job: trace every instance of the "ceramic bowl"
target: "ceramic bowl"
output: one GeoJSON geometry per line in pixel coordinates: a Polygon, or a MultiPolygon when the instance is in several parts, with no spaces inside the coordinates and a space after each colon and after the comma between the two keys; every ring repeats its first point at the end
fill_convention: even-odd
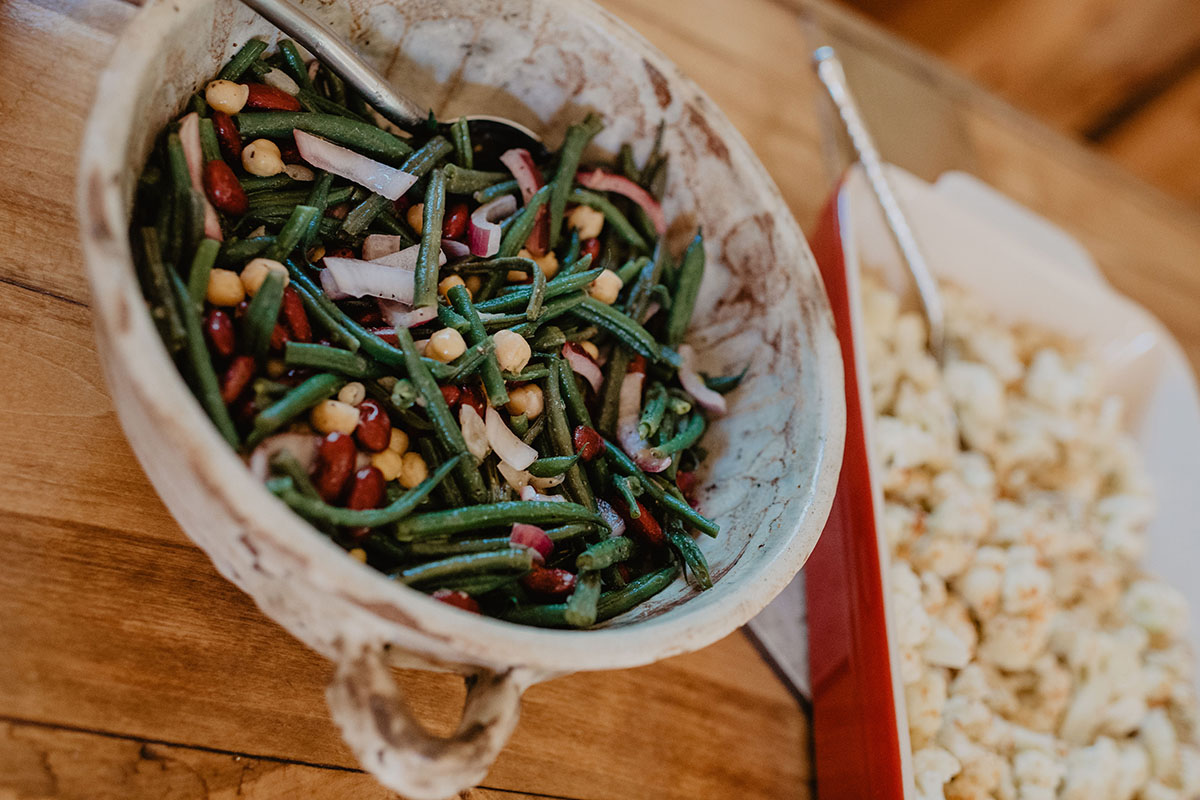
{"type": "Polygon", "coordinates": [[[78,199],[99,351],[120,419],[143,466],[177,520],[226,577],[252,596],[265,613],[338,665],[328,696],[333,715],[362,764],[389,786],[415,798],[445,797],[480,781],[516,724],[521,691],[532,682],[575,671],[627,668],[704,647],[735,630],[765,605],[803,565],[825,522],[840,466],[845,414],[840,356],[824,291],[805,239],[761,164],[721,112],[665,58],[619,21],[585,0],[357,0],[309,5],[395,81],[443,116],[464,112],[503,114],[527,124],[556,146],[567,126],[594,108],[609,124],[594,146],[609,153],[628,140],[644,158],[660,119],[668,124],[664,145],[672,164],[665,209],[677,247],[701,224],[709,244],[709,265],[690,336],[707,371],[726,372],[750,363],[749,377],[731,399],[732,412],[713,426],[705,443],[712,455],[702,481],[701,506],[721,524],[721,537],[701,542],[716,579],[715,589],[699,594],[681,580],[651,601],[591,632],[539,630],[467,614],[402,586],[352,560],[263,489],[210,425],[158,339],[136,281],[127,234],[133,188],[156,133],[251,35],[276,40],[274,28],[233,0],[147,3],[127,29],[101,81],[84,142],[78,199]],[[449,669],[473,676],[461,728],[447,739],[433,738],[411,719],[387,669],[394,665],[449,669]]]}

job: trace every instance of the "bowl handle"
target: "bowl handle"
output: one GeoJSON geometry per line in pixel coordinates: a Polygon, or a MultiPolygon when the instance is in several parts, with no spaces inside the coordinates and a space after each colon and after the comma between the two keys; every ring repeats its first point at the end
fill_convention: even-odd
{"type": "Polygon", "coordinates": [[[434,736],[413,718],[387,663],[383,647],[377,643],[345,648],[326,693],[331,715],[362,765],[387,787],[413,800],[443,800],[481,783],[518,723],[521,695],[531,682],[521,669],[512,669],[499,673],[481,669],[467,675],[468,690],[458,731],[446,738],[434,736]]]}

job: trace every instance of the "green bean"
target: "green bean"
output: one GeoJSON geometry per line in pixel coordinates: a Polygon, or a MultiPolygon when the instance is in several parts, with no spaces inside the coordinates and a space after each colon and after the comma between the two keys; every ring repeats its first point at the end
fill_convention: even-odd
{"type": "Polygon", "coordinates": [[[191,96],[189,103],[190,108],[198,114],[201,118],[205,118],[209,116],[209,107],[203,92],[198,91],[191,96]]]}
{"type": "Polygon", "coordinates": [[[544,305],[541,314],[536,322],[526,322],[513,327],[513,331],[523,336],[528,337],[534,333],[539,327],[549,321],[578,308],[588,297],[584,292],[573,292],[559,297],[544,305]]]}
{"type": "Polygon", "coordinates": [[[169,291],[173,292],[174,300],[183,311],[180,322],[184,331],[185,357],[191,369],[192,381],[198,400],[223,438],[235,449],[240,446],[240,439],[221,394],[220,386],[201,327],[199,313],[192,309],[187,288],[178,274],[171,270],[169,274],[169,291]]]}
{"type": "Polygon", "coordinates": [[[716,523],[700,514],[685,501],[665,492],[657,483],[653,481],[616,445],[606,440],[604,455],[618,472],[626,476],[638,479],[649,496],[662,508],[676,515],[710,537],[715,537],[720,529],[716,523]]]}
{"type": "Polygon", "coordinates": [[[320,217],[320,209],[304,205],[297,205],[277,237],[275,243],[266,250],[265,257],[280,261],[286,258],[295,250],[313,222],[320,217]]]}
{"type": "Polygon", "coordinates": [[[503,236],[498,254],[501,258],[515,256],[523,248],[539,217],[539,210],[544,206],[555,186],[555,182],[550,182],[533,194],[523,208],[515,217],[515,221],[503,236]]]}
{"type": "Polygon", "coordinates": [[[285,38],[278,43],[277,50],[289,74],[302,89],[311,89],[312,85],[307,66],[293,41],[285,38]]]}
{"type": "Polygon", "coordinates": [[[510,179],[501,181],[474,192],[473,197],[478,203],[483,204],[502,196],[510,194],[517,195],[520,193],[519,183],[514,179],[510,179]]]}
{"type": "Polygon", "coordinates": [[[290,450],[282,449],[271,457],[269,465],[273,472],[280,473],[291,481],[295,491],[299,492],[302,496],[319,500],[320,496],[318,491],[312,482],[307,470],[290,450]]]}
{"type": "MultiPolygon", "coordinates": [[[[438,385],[418,355],[411,334],[407,328],[395,329],[408,375],[425,401],[425,409],[443,446],[451,455],[467,452],[466,441],[438,385]]],[[[456,472],[471,502],[481,502],[486,495],[486,489],[473,458],[459,461],[456,472]]]]}
{"type": "Polygon", "coordinates": [[[452,144],[442,136],[435,136],[430,139],[419,149],[406,159],[400,169],[405,172],[421,178],[432,170],[440,160],[453,152],[454,148],[452,144]]]}
{"type": "Polygon", "coordinates": [[[616,476],[612,478],[612,483],[617,492],[621,497],[628,509],[629,516],[634,519],[640,519],[641,513],[636,497],[641,491],[635,491],[631,479],[625,476],[616,476]]]}
{"type": "Polygon", "coordinates": [[[301,238],[299,245],[300,250],[306,255],[314,239],[319,235],[320,223],[330,203],[343,202],[339,199],[335,199],[336,192],[330,192],[333,177],[329,172],[321,171],[313,183],[312,187],[304,201],[305,205],[317,209],[317,213],[301,238]]]}
{"type": "Polygon", "coordinates": [[[441,244],[445,206],[445,190],[444,175],[441,170],[434,170],[431,174],[425,197],[424,203],[421,241],[414,274],[414,296],[413,303],[414,307],[431,306],[437,304],[437,296],[439,269],[438,259],[441,253],[441,244]]]}
{"type": "Polygon", "coordinates": [[[672,518],[668,523],[667,534],[669,542],[691,572],[693,577],[701,590],[711,589],[713,585],[707,560],[697,544],[686,532],[683,528],[682,522],[676,518],[672,518]]]}
{"type": "Polygon", "coordinates": [[[310,88],[301,87],[295,97],[306,111],[313,113],[318,113],[336,116],[360,122],[366,122],[365,118],[332,100],[326,98],[310,88]]]}
{"type": "Polygon", "coordinates": [[[620,148],[618,154],[618,164],[622,175],[632,181],[637,182],[640,180],[640,171],[637,167],[635,162],[632,148],[629,143],[623,143],[620,148]]]}
{"type": "Polygon", "coordinates": [[[559,274],[569,274],[574,271],[587,268],[576,266],[581,247],[581,242],[578,229],[572,229],[566,252],[560,261],[565,265],[559,274]]]}
{"type": "Polygon", "coordinates": [[[200,241],[204,228],[204,210],[203,199],[192,187],[186,160],[181,141],[177,133],[170,133],[167,138],[167,150],[172,178],[174,200],[170,235],[163,248],[164,256],[168,261],[182,260],[187,248],[200,241]]]}
{"type": "Polygon", "coordinates": [[[255,359],[261,361],[266,356],[282,304],[284,285],[284,277],[282,273],[271,270],[250,302],[243,320],[242,331],[249,352],[255,359]]]}
{"type": "MultiPolygon", "coordinates": [[[[308,201],[320,198],[319,187],[320,179],[313,181],[306,187],[257,194],[250,198],[249,209],[259,213],[285,213],[290,214],[297,205],[307,205],[317,207],[317,203],[308,201]]],[[[326,202],[332,205],[348,201],[356,191],[356,187],[348,186],[331,190],[326,186],[326,202]]],[[[332,182],[333,175],[329,175],[329,182],[332,182]]],[[[322,177],[329,174],[322,172],[322,177]]]]}
{"type": "Polygon", "coordinates": [[[199,131],[202,154],[202,158],[204,162],[215,160],[222,160],[220,148],[215,132],[212,120],[202,116],[199,121],[199,131]]]}
{"type": "Polygon", "coordinates": [[[439,322],[445,327],[452,328],[465,335],[470,329],[470,323],[447,305],[438,304],[437,309],[439,322]]]}
{"type": "Polygon", "coordinates": [[[391,205],[391,201],[379,194],[372,194],[348,212],[341,224],[341,231],[350,236],[357,236],[367,229],[370,225],[387,207],[391,205]]]}
{"type": "Polygon", "coordinates": [[[544,478],[550,478],[564,473],[578,461],[579,455],[577,453],[569,456],[543,457],[536,460],[527,467],[527,471],[535,477],[544,478]]]}
{"type": "Polygon", "coordinates": [[[533,550],[525,547],[513,547],[506,550],[464,554],[418,565],[399,571],[393,575],[398,581],[410,585],[428,584],[433,581],[499,570],[527,572],[533,567],[533,550]]]}
{"type": "Polygon", "coordinates": [[[601,212],[609,223],[613,232],[621,239],[643,252],[649,249],[645,239],[637,232],[629,221],[614,204],[602,195],[584,189],[574,188],[568,198],[570,202],[590,207],[601,212]]]}
{"type": "Polygon", "coordinates": [[[693,409],[693,398],[682,390],[673,387],[668,390],[667,409],[679,417],[687,414],[693,409]]]}
{"type": "Polygon", "coordinates": [[[248,176],[238,179],[244,192],[248,195],[283,189],[298,182],[285,173],[279,173],[272,176],[248,176]]]}
{"type": "Polygon", "coordinates": [[[558,245],[568,194],[575,181],[575,176],[583,150],[603,126],[602,120],[597,115],[589,113],[582,122],[569,127],[558,155],[559,165],[553,181],[554,188],[549,199],[549,245],[552,249],[558,245]]]}
{"type": "Polygon", "coordinates": [[[252,447],[299,415],[304,413],[320,402],[335,394],[345,383],[341,376],[325,373],[311,377],[290,391],[282,398],[258,414],[254,421],[251,433],[247,440],[247,445],[252,447]]]}
{"type": "Polygon", "coordinates": [[[545,427],[545,415],[541,415],[535,421],[531,423],[528,430],[521,438],[525,444],[532,444],[541,434],[545,427]]]}
{"type": "Polygon", "coordinates": [[[188,274],[188,290],[190,301],[198,308],[202,308],[207,292],[207,288],[210,274],[220,248],[220,242],[213,239],[205,238],[195,251],[188,274]]]}
{"type": "Polygon", "coordinates": [[[449,164],[444,167],[446,175],[446,189],[449,194],[472,194],[486,189],[499,183],[506,182],[509,178],[509,173],[480,171],[465,167],[449,164]]]}
{"type": "Polygon", "coordinates": [[[222,267],[239,266],[260,255],[275,243],[276,237],[272,236],[262,236],[241,240],[231,239],[222,244],[217,259],[217,265],[222,267]]]}
{"type": "MultiPolygon", "coordinates": [[[[450,126],[451,134],[454,144],[454,149],[459,167],[470,170],[474,164],[474,153],[468,123],[466,117],[460,117],[450,126]]],[[[473,190],[458,191],[458,193],[466,193],[473,190]]]]}
{"type": "Polygon", "coordinates": [[[665,332],[667,344],[673,348],[678,347],[683,339],[691,319],[703,276],[705,263],[705,253],[702,233],[698,232],[685,252],[678,275],[676,288],[665,332]]]}
{"type": "MultiPolygon", "coordinates": [[[[534,294],[534,288],[530,286],[521,286],[475,305],[480,312],[492,313],[515,310],[528,305],[534,294]]],[[[557,297],[563,294],[585,288],[603,271],[596,269],[561,277],[557,276],[545,285],[545,299],[557,297]]],[[[537,272],[542,271],[534,265],[537,272]]]]}
{"type": "Polygon", "coordinates": [[[601,518],[594,512],[581,505],[569,502],[531,501],[511,501],[460,507],[413,516],[396,524],[395,535],[398,540],[409,541],[432,538],[481,529],[510,527],[514,523],[522,522],[537,525],[561,523],[602,523],[601,518]]]}
{"type": "Polygon", "coordinates": [[[509,422],[510,427],[518,437],[522,437],[528,432],[529,426],[529,421],[528,416],[524,413],[516,415],[510,415],[509,422]]]}
{"type": "Polygon", "coordinates": [[[507,549],[512,545],[510,536],[485,538],[445,539],[435,539],[406,543],[407,551],[415,556],[447,556],[507,549]]]}
{"type": "Polygon", "coordinates": [[[721,394],[726,394],[737,388],[741,383],[749,369],[750,365],[748,363],[739,374],[727,376],[705,376],[704,379],[705,384],[708,388],[721,394]]]}
{"type": "Polygon", "coordinates": [[[347,102],[347,98],[344,83],[338,75],[321,64],[317,74],[321,81],[325,95],[331,100],[341,105],[345,106],[347,102]]]}
{"type": "Polygon", "coordinates": [[[486,364],[494,360],[495,344],[492,338],[488,337],[476,345],[472,346],[460,357],[448,365],[432,362],[428,366],[448,367],[449,371],[444,378],[439,376],[440,371],[433,372],[435,378],[457,384],[465,382],[469,376],[480,370],[486,364]]]}
{"type": "MultiPolygon", "coordinates": [[[[641,576],[621,589],[602,594],[596,605],[596,621],[601,622],[618,616],[643,603],[667,588],[679,574],[678,566],[672,565],[663,569],[641,576]]],[[[552,604],[520,607],[502,614],[501,618],[511,622],[544,627],[572,627],[566,618],[567,604],[552,604]]]]}
{"type": "MultiPolygon", "coordinates": [[[[567,422],[565,404],[562,397],[561,384],[562,360],[556,356],[549,360],[550,373],[544,383],[544,412],[551,445],[556,455],[562,457],[575,454],[570,427],[567,422]]],[[[597,507],[595,498],[579,464],[573,464],[566,472],[565,486],[569,493],[576,501],[593,510],[597,507]]]]}
{"type": "Polygon", "coordinates": [[[219,73],[218,78],[222,80],[237,81],[250,66],[256,61],[267,46],[266,42],[260,39],[252,38],[247,42],[219,73]]]}
{"type": "Polygon", "coordinates": [[[370,156],[379,158],[394,164],[403,161],[412,153],[412,148],[400,138],[371,124],[335,115],[304,112],[241,112],[236,118],[239,131],[243,137],[250,139],[263,137],[270,138],[290,137],[296,129],[320,136],[370,156]]]}
{"type": "Polygon", "coordinates": [[[678,453],[690,447],[697,442],[702,435],[706,427],[704,417],[698,413],[692,413],[687,418],[671,439],[653,448],[652,453],[656,456],[664,457],[678,453]]]}
{"type": "Polygon", "coordinates": [[[330,340],[352,352],[356,352],[360,347],[359,340],[341,324],[338,318],[329,311],[312,293],[313,288],[310,283],[308,286],[300,285],[298,281],[293,280],[293,288],[299,295],[309,318],[315,322],[328,333],[330,340]]]}
{"type": "MultiPolygon", "coordinates": [[[[445,480],[437,486],[438,497],[444,506],[454,508],[462,506],[464,502],[461,494],[454,480],[445,480]]],[[[442,458],[433,439],[423,437],[417,441],[417,448],[420,452],[427,465],[437,464],[442,458]]]]}
{"type": "MultiPolygon", "coordinates": [[[[471,302],[469,293],[465,286],[459,285],[449,288],[447,298],[456,311],[469,322],[468,340],[474,345],[478,345],[489,339],[481,319],[471,302]]],[[[509,402],[509,395],[494,352],[482,362],[481,370],[484,387],[489,403],[497,408],[509,402]]]]}
{"type": "Polygon", "coordinates": [[[435,585],[440,589],[445,589],[461,591],[469,595],[476,596],[486,594],[514,582],[525,573],[521,571],[502,572],[446,579],[435,585]]]}
{"type": "Polygon", "coordinates": [[[571,310],[575,315],[608,331],[618,338],[622,343],[645,356],[656,361],[661,357],[658,344],[652,335],[648,333],[644,327],[627,315],[588,295],[578,306],[571,310]]]}
{"type": "Polygon", "coordinates": [[[288,478],[277,482],[268,482],[269,488],[292,509],[306,518],[338,526],[373,528],[398,522],[413,513],[418,506],[449,474],[462,456],[458,456],[447,461],[434,469],[426,479],[394,501],[383,507],[370,509],[350,509],[333,506],[297,490],[292,479],[288,478]]]}
{"type": "Polygon", "coordinates": [[[575,523],[547,529],[544,531],[555,544],[587,534],[596,534],[601,533],[607,535],[610,531],[607,525],[591,523],[575,523]]]}
{"type": "Polygon", "coordinates": [[[565,335],[561,329],[556,326],[550,325],[541,329],[530,343],[533,349],[547,352],[559,350],[567,340],[565,335]]]}
{"type": "Polygon", "coordinates": [[[549,376],[549,369],[545,367],[528,367],[518,373],[506,372],[502,372],[505,381],[526,382],[541,380],[549,376]]]}
{"type": "Polygon", "coordinates": [[[635,289],[633,282],[639,275],[650,260],[643,256],[639,256],[630,259],[616,271],[617,276],[621,279],[622,287],[629,287],[629,297],[632,297],[635,289]]]}
{"type": "Polygon", "coordinates": [[[576,558],[576,567],[580,570],[597,571],[631,558],[634,552],[634,541],[624,536],[617,536],[604,539],[597,543],[591,545],[576,558]]]}
{"type": "Polygon", "coordinates": [[[563,616],[565,621],[571,626],[579,628],[588,628],[596,622],[597,612],[597,604],[601,594],[601,577],[598,572],[588,571],[579,573],[575,588],[567,601],[563,616]]]}
{"type": "Polygon", "coordinates": [[[540,265],[531,270],[532,280],[530,296],[526,309],[526,318],[530,321],[536,321],[540,316],[547,293],[547,278],[540,265]]]}
{"type": "Polygon", "coordinates": [[[317,344],[288,341],[285,346],[284,361],[287,366],[306,368],[335,373],[354,379],[366,379],[378,376],[378,372],[367,359],[360,355],[343,349],[317,344]]]}
{"type": "Polygon", "coordinates": [[[637,281],[630,290],[625,308],[626,313],[633,319],[639,321],[644,318],[649,304],[654,287],[658,285],[662,277],[664,266],[668,258],[666,242],[660,239],[656,246],[653,259],[644,265],[638,274],[637,281]]]}
{"type": "Polygon", "coordinates": [[[560,382],[564,401],[571,418],[578,425],[585,425],[593,428],[592,420],[573,370],[567,364],[562,364],[559,373],[560,382]]]}
{"type": "Polygon", "coordinates": [[[601,411],[597,427],[598,431],[606,436],[615,436],[618,416],[620,390],[625,378],[631,355],[628,351],[622,348],[615,348],[610,358],[601,401],[601,411]]]}
{"type": "Polygon", "coordinates": [[[293,261],[289,260],[285,263],[298,290],[302,289],[334,320],[358,342],[359,348],[364,354],[384,364],[391,366],[400,366],[405,364],[405,354],[398,348],[391,345],[362,326],[347,315],[315,285],[309,277],[293,261]]]}
{"type": "Polygon", "coordinates": [[[665,387],[660,382],[653,382],[646,391],[643,409],[638,425],[638,434],[642,439],[647,440],[657,432],[662,421],[666,408],[667,395],[665,387]]]}
{"type": "Polygon", "coordinates": [[[187,331],[181,314],[188,311],[187,305],[192,305],[192,311],[197,307],[188,300],[183,308],[178,307],[170,277],[176,271],[163,263],[156,229],[148,226],[141,229],[144,270],[143,286],[149,296],[151,315],[169,352],[173,354],[183,349],[187,342],[187,331]]]}

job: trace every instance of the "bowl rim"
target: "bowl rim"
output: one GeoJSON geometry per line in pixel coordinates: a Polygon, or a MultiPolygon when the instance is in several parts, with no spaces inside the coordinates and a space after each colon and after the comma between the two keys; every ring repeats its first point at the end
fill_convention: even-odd
{"type": "MultiPolygon", "coordinates": [[[[166,352],[148,314],[135,311],[143,302],[132,261],[122,184],[123,153],[133,132],[135,98],[130,90],[154,66],[159,30],[176,24],[183,11],[166,0],[151,0],[128,25],[101,76],[82,142],[77,191],[77,207],[97,338],[109,381],[126,381],[150,419],[178,450],[168,457],[186,460],[189,472],[229,516],[307,568],[303,576],[319,590],[336,593],[378,620],[447,645],[468,663],[521,665],[550,672],[628,668],[707,646],[735,631],[775,597],[804,565],[829,512],[840,469],[845,425],[842,363],[829,305],[811,249],[771,177],[732,123],[690,78],[628,25],[588,0],[526,0],[532,5],[552,3],[612,32],[630,51],[657,67],[672,83],[705,102],[706,118],[758,185],[765,207],[775,210],[773,225],[790,227],[801,248],[776,268],[792,270],[803,284],[821,289],[805,306],[815,359],[817,394],[805,399],[804,412],[813,416],[820,432],[812,482],[800,491],[811,491],[811,500],[787,527],[787,539],[774,557],[749,574],[721,605],[705,601],[709,592],[692,595],[666,613],[621,626],[582,631],[541,629],[463,612],[395,582],[354,560],[255,481],[245,481],[244,463],[218,434],[166,352]]],[[[131,422],[122,414],[122,425],[128,435],[131,422]]],[[[210,556],[209,547],[188,533],[210,556]]]]}

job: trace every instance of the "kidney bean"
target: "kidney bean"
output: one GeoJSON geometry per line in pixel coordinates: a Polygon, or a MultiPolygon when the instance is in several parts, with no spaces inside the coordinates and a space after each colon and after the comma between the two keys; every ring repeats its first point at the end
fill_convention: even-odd
{"type": "Polygon", "coordinates": [[[412,204],[412,200],[410,196],[406,194],[393,201],[393,209],[396,215],[402,219],[404,219],[408,210],[412,204]]]}
{"type": "Polygon", "coordinates": [[[221,212],[233,215],[244,215],[248,209],[248,199],[233,171],[225,161],[213,158],[204,165],[203,182],[206,194],[213,206],[221,212]]]}
{"type": "Polygon", "coordinates": [[[223,309],[213,309],[207,314],[204,327],[209,340],[214,350],[219,355],[226,358],[232,355],[235,347],[235,335],[233,323],[228,314],[223,309]]]}
{"type": "Polygon", "coordinates": [[[590,427],[583,425],[579,425],[574,429],[572,438],[575,451],[579,453],[582,460],[589,463],[604,452],[607,445],[597,431],[590,427]]]}
{"type": "Polygon", "coordinates": [[[459,202],[447,208],[443,221],[443,228],[442,237],[450,239],[458,239],[466,232],[469,215],[469,210],[467,204],[463,202],[459,202]]]}
{"type": "Polygon", "coordinates": [[[373,466],[366,466],[355,473],[349,487],[346,497],[345,508],[359,510],[378,508],[384,499],[386,482],[382,473],[379,469],[373,466]]]}
{"type": "Polygon", "coordinates": [[[695,506],[696,504],[695,493],[697,485],[697,480],[694,471],[679,471],[676,477],[676,484],[690,505],[695,506]]]}
{"type": "Polygon", "coordinates": [[[599,257],[601,246],[598,238],[590,238],[583,241],[581,245],[580,255],[591,255],[594,264],[599,257]]]}
{"type": "Polygon", "coordinates": [[[369,329],[371,333],[388,343],[394,346],[398,346],[399,344],[395,328],[389,326],[387,327],[377,327],[369,329]]]}
{"type": "Polygon", "coordinates": [[[640,501],[635,501],[640,515],[634,519],[629,512],[629,508],[622,500],[618,500],[614,503],[627,521],[627,529],[639,535],[646,544],[655,547],[659,547],[666,543],[666,538],[661,526],[648,510],[640,501]]]}
{"type": "Polygon", "coordinates": [[[458,386],[452,385],[441,385],[439,388],[448,406],[452,408],[456,407],[461,402],[462,391],[458,386]]]}
{"type": "Polygon", "coordinates": [[[300,296],[293,287],[287,286],[284,290],[282,308],[282,314],[291,340],[299,342],[310,342],[312,338],[312,330],[300,296]]]}
{"type": "Polygon", "coordinates": [[[304,160],[300,154],[298,148],[292,140],[282,140],[276,143],[280,147],[281,159],[285,164],[305,164],[304,160]]]}
{"type": "Polygon", "coordinates": [[[213,110],[211,117],[222,154],[229,161],[240,163],[242,147],[242,140],[235,123],[230,115],[224,112],[213,110]]]}
{"type": "Polygon", "coordinates": [[[616,565],[618,572],[623,580],[627,583],[631,581],[633,577],[632,568],[627,563],[621,562],[616,565]]]}
{"type": "Polygon", "coordinates": [[[313,482],[319,493],[325,501],[331,503],[336,502],[354,469],[357,453],[353,438],[337,431],[324,436],[318,444],[317,453],[317,466],[313,482]]]}
{"type": "Polygon", "coordinates": [[[248,83],[249,92],[244,108],[248,110],[269,111],[301,111],[301,104],[296,98],[275,87],[258,83],[248,83]]]}
{"type": "Polygon", "coordinates": [[[341,220],[345,219],[350,210],[350,205],[347,203],[339,203],[328,208],[325,215],[330,218],[341,220]]]}
{"type": "Polygon", "coordinates": [[[277,323],[273,329],[269,344],[271,351],[282,351],[289,339],[288,333],[286,329],[283,325],[277,323]]]}
{"type": "Polygon", "coordinates": [[[227,405],[233,403],[242,393],[249,384],[256,371],[255,361],[251,356],[242,355],[233,359],[223,376],[221,383],[221,392],[222,398],[227,405]]]}
{"type": "Polygon", "coordinates": [[[368,398],[363,400],[359,406],[359,422],[355,430],[354,435],[360,446],[371,452],[381,452],[389,447],[392,426],[389,417],[383,408],[376,400],[368,398]]]}
{"type": "Polygon", "coordinates": [[[647,361],[644,355],[636,354],[631,358],[627,368],[627,374],[632,373],[645,373],[647,369],[647,361]]]}
{"type": "Polygon", "coordinates": [[[462,387],[460,403],[468,405],[475,409],[481,418],[484,417],[486,410],[486,405],[481,392],[477,387],[471,386],[462,387]]]}
{"type": "Polygon", "coordinates": [[[456,590],[440,589],[431,594],[431,598],[466,611],[474,613],[479,613],[480,609],[477,601],[469,595],[464,592],[456,590]]]}
{"type": "Polygon", "coordinates": [[[520,581],[523,587],[530,591],[543,597],[556,599],[566,597],[574,590],[577,580],[576,575],[564,569],[535,566],[531,572],[522,577],[520,581]]]}

